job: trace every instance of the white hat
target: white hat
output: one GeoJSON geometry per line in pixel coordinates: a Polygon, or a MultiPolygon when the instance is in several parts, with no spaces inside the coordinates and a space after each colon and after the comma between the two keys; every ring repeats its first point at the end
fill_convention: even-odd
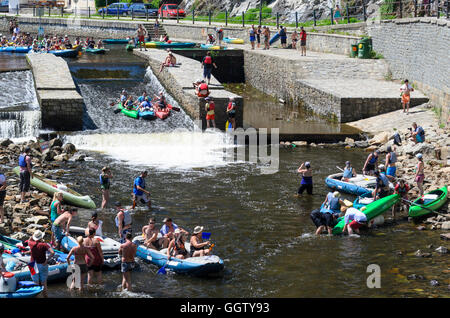
{"type": "Polygon", "coordinates": [[[174,233],[177,234],[181,233],[181,231],[178,227],[177,229],[175,229],[174,233]]]}
{"type": "Polygon", "coordinates": [[[377,167],[380,169],[384,169],[386,167],[382,164],[381,164],[377,167]]]}
{"type": "Polygon", "coordinates": [[[416,157],[419,159],[423,158],[422,157],[422,155],[423,154],[420,153],[416,154],[416,157]]]}
{"type": "Polygon", "coordinates": [[[202,226],[196,226],[194,229],[193,234],[197,234],[201,232],[202,232],[204,227],[202,226]]]}
{"type": "Polygon", "coordinates": [[[42,231],[38,230],[36,230],[33,235],[33,237],[32,237],[34,241],[36,241],[40,240],[44,237],[44,233],[42,231]]]}
{"type": "Polygon", "coordinates": [[[333,197],[337,198],[341,196],[341,195],[338,191],[334,191],[336,192],[333,192],[333,197]]]}

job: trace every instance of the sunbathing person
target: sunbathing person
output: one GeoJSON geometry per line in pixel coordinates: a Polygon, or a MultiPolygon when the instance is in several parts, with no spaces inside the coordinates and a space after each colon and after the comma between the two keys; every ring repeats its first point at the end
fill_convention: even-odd
{"type": "Polygon", "coordinates": [[[160,71],[159,72],[161,73],[164,67],[174,67],[177,63],[176,59],[172,52],[170,50],[168,54],[168,55],[165,59],[165,60],[161,65],[160,71]]]}

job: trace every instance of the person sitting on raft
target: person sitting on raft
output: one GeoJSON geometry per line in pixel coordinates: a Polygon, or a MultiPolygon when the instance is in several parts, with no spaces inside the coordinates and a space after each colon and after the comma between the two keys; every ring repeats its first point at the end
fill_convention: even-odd
{"type": "Polygon", "coordinates": [[[374,191],[373,192],[373,196],[374,200],[376,200],[384,197],[388,195],[390,190],[389,187],[389,181],[385,174],[384,173],[380,173],[380,171],[375,171],[376,181],[376,187],[374,191]]]}
{"type": "Polygon", "coordinates": [[[193,83],[193,84],[196,94],[199,97],[208,97],[210,93],[208,85],[204,80],[200,80],[200,79],[193,83]]]}
{"type": "Polygon", "coordinates": [[[134,103],[132,99],[132,97],[130,94],[127,98],[127,99],[123,105],[126,109],[131,110],[133,109],[133,105],[134,103]]]}
{"type": "Polygon", "coordinates": [[[105,47],[104,46],[102,40],[100,39],[97,43],[97,49],[101,49],[105,47]]]}
{"type": "Polygon", "coordinates": [[[168,104],[163,92],[161,91],[159,94],[159,96],[155,95],[157,99],[156,100],[156,106],[157,110],[162,111],[164,111],[166,108],[168,104]]]}
{"type": "Polygon", "coordinates": [[[150,111],[152,110],[152,106],[148,100],[144,100],[144,101],[140,103],[138,109],[136,110],[143,112],[150,111]]]}
{"type": "Polygon", "coordinates": [[[95,235],[98,236],[103,237],[102,228],[103,221],[102,221],[98,219],[98,215],[96,211],[93,211],[91,214],[91,220],[88,224],[86,229],[85,230],[85,236],[88,236],[91,229],[95,230],[95,235]]]}
{"type": "Polygon", "coordinates": [[[148,225],[144,226],[142,229],[142,235],[144,238],[144,243],[143,243],[146,247],[151,249],[160,250],[162,246],[162,244],[163,238],[158,239],[158,236],[159,232],[155,227],[155,219],[150,217],[148,225]]]}
{"type": "Polygon", "coordinates": [[[146,100],[148,100],[148,96],[146,92],[147,91],[143,91],[142,95],[137,98],[137,101],[139,104],[146,100]]]}
{"type": "Polygon", "coordinates": [[[161,73],[164,67],[174,67],[176,64],[177,63],[176,58],[171,51],[169,51],[167,56],[164,61],[161,65],[159,72],[160,73],[161,73]]]}
{"type": "Polygon", "coordinates": [[[350,161],[346,161],[345,163],[345,167],[343,172],[342,181],[344,181],[348,182],[350,178],[355,177],[357,176],[356,169],[351,166],[351,162],[350,161]]]}
{"type": "Polygon", "coordinates": [[[189,255],[185,247],[185,242],[181,231],[178,227],[174,232],[174,236],[172,240],[171,240],[167,249],[167,258],[174,257],[181,259],[184,259],[188,257],[189,257],[189,255]]]}
{"type": "Polygon", "coordinates": [[[344,232],[347,231],[349,235],[352,235],[354,231],[358,234],[360,234],[359,229],[359,228],[367,224],[367,216],[362,212],[355,208],[351,207],[347,209],[347,210],[344,217],[345,226],[344,227],[342,233],[346,233],[344,232]]]}
{"type": "Polygon", "coordinates": [[[207,246],[210,245],[210,241],[203,242],[202,237],[203,226],[197,226],[194,229],[192,237],[191,235],[190,244],[190,257],[201,257],[209,254],[210,250],[207,246]]]}
{"type": "Polygon", "coordinates": [[[363,174],[369,175],[373,175],[375,170],[376,170],[376,165],[378,161],[380,151],[379,150],[375,150],[375,151],[368,155],[363,168],[363,174]]]}

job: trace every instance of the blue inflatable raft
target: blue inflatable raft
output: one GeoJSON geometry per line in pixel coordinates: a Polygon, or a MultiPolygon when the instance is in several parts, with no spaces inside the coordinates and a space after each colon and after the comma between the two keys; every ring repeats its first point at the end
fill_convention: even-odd
{"type": "Polygon", "coordinates": [[[341,181],[343,174],[341,173],[337,173],[328,176],[325,180],[326,185],[332,189],[338,191],[356,195],[361,196],[365,194],[370,193],[375,189],[376,183],[376,178],[372,176],[368,176],[358,175],[354,178],[350,178],[349,181],[341,181]]]}
{"type": "Polygon", "coordinates": [[[279,40],[280,36],[279,33],[275,33],[273,37],[270,39],[269,44],[271,45],[275,42],[279,40]]]}
{"type": "Polygon", "coordinates": [[[28,53],[33,48],[30,46],[8,46],[6,47],[0,47],[0,52],[18,53],[28,53]]]}

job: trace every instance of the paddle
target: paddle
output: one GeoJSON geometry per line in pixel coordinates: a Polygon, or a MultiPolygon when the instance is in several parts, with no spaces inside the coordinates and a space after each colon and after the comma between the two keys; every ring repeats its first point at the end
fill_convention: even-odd
{"type": "Polygon", "coordinates": [[[157,274],[160,274],[165,275],[167,273],[165,269],[166,268],[169,261],[170,261],[170,256],[166,262],[163,267],[160,268],[157,272],[157,274]]]}
{"type": "Polygon", "coordinates": [[[431,212],[446,217],[450,215],[447,215],[428,208],[424,206],[413,202],[402,198],[402,200],[408,203],[413,205],[418,206],[431,212]]]}
{"type": "Polygon", "coordinates": [[[343,169],[337,166],[335,167],[338,168],[341,172],[345,171],[343,169]]]}
{"type": "Polygon", "coordinates": [[[210,232],[202,232],[202,239],[208,240],[210,238],[211,234],[210,232]]]}

